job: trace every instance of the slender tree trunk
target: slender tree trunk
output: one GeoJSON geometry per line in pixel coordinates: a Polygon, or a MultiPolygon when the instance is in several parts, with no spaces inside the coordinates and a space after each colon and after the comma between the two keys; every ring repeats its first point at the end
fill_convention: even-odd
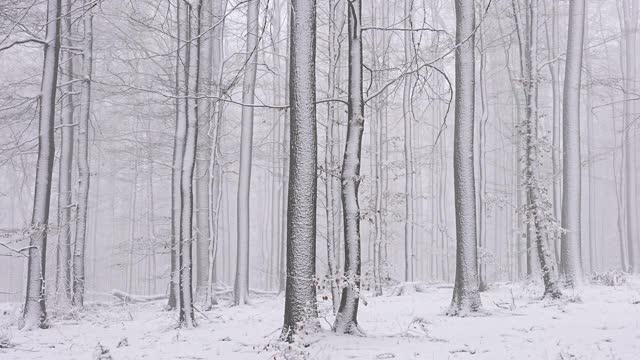
{"type": "MultiPolygon", "coordinates": [[[[150,146],[147,151],[148,167],[148,177],[147,181],[148,185],[148,199],[147,222],[147,233],[149,245],[151,275],[148,279],[150,286],[150,295],[154,295],[157,294],[157,278],[156,253],[157,239],[155,231],[155,209],[154,188],[153,183],[155,174],[154,171],[152,149],[150,146]]],[[[99,181],[96,187],[97,199],[99,194],[99,181]]],[[[151,120],[148,123],[148,132],[151,133],[151,120]]],[[[94,231],[94,239],[96,237],[94,231]]],[[[95,202],[99,204],[98,200],[95,202]]],[[[93,270],[95,274],[95,269],[93,269],[93,270]]]]}
{"type": "Polygon", "coordinates": [[[474,113],[475,105],[475,19],[474,2],[465,0],[456,0],[456,79],[455,127],[454,140],[454,176],[457,248],[456,253],[456,270],[454,290],[451,305],[447,314],[453,316],[479,311],[482,307],[478,289],[476,213],[476,203],[474,172],[474,129],[475,117],[474,113]]]}
{"type": "MultiPolygon", "coordinates": [[[[91,94],[93,58],[93,8],[86,10],[83,21],[84,27],[84,38],[85,42],[83,52],[83,74],[80,107],[81,111],[78,129],[78,176],[79,184],[76,229],[73,268],[74,272],[73,285],[73,302],[75,306],[83,307],[85,288],[85,258],[88,204],[90,181],[89,154],[88,148],[89,126],[91,111],[91,94]]],[[[85,0],[83,2],[85,9],[89,1],[85,0]]]]}
{"type": "Polygon", "coordinates": [[[637,220],[636,179],[635,155],[633,140],[638,107],[635,103],[634,98],[637,92],[636,79],[637,60],[636,56],[638,21],[638,2],[634,0],[623,0],[623,15],[625,34],[625,72],[624,76],[625,104],[625,118],[623,147],[624,153],[624,191],[626,226],[626,233],[628,264],[628,271],[635,273],[640,271],[639,263],[640,259],[637,254],[637,238],[639,234],[637,220]]]}
{"type": "Polygon", "coordinates": [[[61,0],[47,0],[47,17],[44,53],[43,72],[39,105],[39,120],[38,153],[33,211],[29,235],[29,246],[27,272],[25,305],[23,311],[23,328],[30,329],[47,326],[46,321],[45,286],[46,252],[50,200],[51,196],[52,175],[54,155],[54,129],[55,109],[60,43],[60,28],[61,0]]]}
{"type": "MultiPolygon", "coordinates": [[[[593,108],[592,97],[593,89],[591,81],[587,81],[585,92],[585,115],[586,131],[584,145],[586,149],[587,185],[586,197],[587,205],[587,237],[589,272],[596,271],[596,247],[595,240],[596,222],[593,216],[595,208],[596,195],[594,191],[594,183],[595,179],[593,175],[593,170],[594,160],[592,157],[592,142],[593,108]]],[[[584,55],[585,69],[585,75],[590,76],[592,69],[589,51],[587,48],[584,55]]],[[[585,21],[585,35],[588,40],[589,32],[588,21],[585,21]]]]}
{"type": "MultiPolygon", "coordinates": [[[[548,66],[551,79],[552,101],[552,167],[553,171],[552,175],[553,183],[553,215],[556,220],[560,220],[561,210],[561,183],[560,179],[561,173],[560,152],[561,148],[560,139],[560,124],[562,116],[560,84],[560,68],[558,56],[559,46],[559,30],[558,1],[551,1],[551,29],[549,29],[549,21],[545,22],[546,38],[547,47],[549,50],[549,57],[548,66]]],[[[560,268],[560,233],[553,234],[554,244],[553,242],[555,258],[560,268]]]]}
{"type": "MultiPolygon", "coordinates": [[[[336,212],[339,212],[339,208],[337,209],[335,196],[337,187],[336,180],[336,174],[338,173],[337,164],[335,157],[335,131],[338,113],[334,101],[327,103],[327,125],[325,128],[325,137],[326,141],[325,152],[325,165],[326,179],[325,194],[327,226],[327,259],[332,300],[334,315],[338,311],[340,300],[340,294],[337,281],[338,273],[338,269],[336,261],[336,246],[339,239],[336,230],[336,212]]],[[[337,38],[336,0],[329,0],[329,37],[328,50],[329,54],[328,75],[328,98],[334,98],[337,94],[337,68],[339,56],[336,46],[337,38]]]]}
{"type": "MultiPolygon", "coordinates": [[[[74,94],[74,90],[72,82],[74,73],[73,62],[73,53],[69,50],[61,51],[62,65],[62,81],[68,85],[63,86],[64,92],[61,103],[62,109],[61,123],[62,129],[59,168],[59,186],[58,207],[59,225],[58,246],[57,291],[63,296],[59,297],[62,307],[68,307],[72,300],[73,289],[71,252],[73,240],[72,235],[72,179],[74,144],[74,94]]],[[[65,4],[64,27],[64,42],[67,47],[72,47],[72,20],[71,16],[72,0],[66,0],[65,4]]]]}
{"type": "MultiPolygon", "coordinates": [[[[405,78],[403,94],[403,109],[404,135],[404,146],[405,182],[405,205],[404,228],[405,264],[405,281],[414,281],[414,276],[413,231],[414,216],[413,211],[413,164],[412,141],[412,123],[411,102],[413,82],[413,78],[412,74],[407,74],[405,78]]],[[[411,71],[413,62],[413,48],[412,33],[409,31],[404,31],[404,54],[407,71],[411,71]]],[[[413,0],[404,0],[404,14],[405,18],[404,23],[405,28],[410,29],[412,25],[411,19],[413,7],[413,0]]]]}
{"type": "MultiPolygon", "coordinates": [[[[290,155],[288,151],[290,143],[289,139],[290,125],[289,127],[290,113],[288,109],[284,111],[284,121],[282,135],[282,140],[283,155],[281,161],[282,176],[281,211],[281,216],[280,218],[283,223],[280,228],[279,261],[278,267],[279,279],[278,292],[282,293],[286,291],[286,279],[287,253],[288,209],[289,167],[290,155]]],[[[288,0],[284,0],[284,4],[286,11],[288,24],[287,31],[288,46],[286,47],[285,64],[286,71],[285,74],[285,83],[290,85],[284,88],[285,99],[290,99],[291,91],[290,79],[291,77],[290,69],[291,35],[292,28],[291,21],[291,14],[289,10],[288,0]]]]}
{"type": "MultiPolygon", "coordinates": [[[[223,122],[223,102],[217,101],[212,104],[209,135],[212,139],[209,158],[208,183],[209,209],[210,207],[209,218],[208,265],[207,295],[205,301],[205,309],[209,309],[216,303],[215,286],[216,264],[217,252],[219,247],[218,228],[220,214],[222,194],[223,169],[219,162],[221,133],[223,122]]],[[[223,94],[224,44],[224,29],[225,23],[224,16],[226,12],[227,0],[216,0],[212,5],[212,23],[216,25],[212,33],[210,48],[212,94],[222,98],[223,94]]]]}
{"type": "MultiPolygon", "coordinates": [[[[137,147],[134,153],[133,178],[130,195],[129,214],[129,245],[127,253],[127,267],[126,290],[130,295],[134,289],[134,263],[135,241],[136,210],[137,206],[137,195],[138,173],[138,152],[137,147]]],[[[137,127],[136,125],[135,131],[137,131],[137,127]]]]}
{"type": "Polygon", "coordinates": [[[339,310],[334,325],[334,330],[339,333],[347,333],[356,334],[361,332],[358,326],[357,317],[361,278],[361,258],[360,207],[358,199],[358,190],[360,182],[360,173],[362,138],[364,127],[364,106],[362,76],[361,0],[348,1],[348,21],[349,51],[348,62],[349,66],[348,117],[347,137],[342,170],[342,196],[345,248],[345,282],[339,310]]]}
{"type": "Polygon", "coordinates": [[[549,201],[543,197],[547,192],[540,175],[540,154],[538,150],[541,146],[538,136],[538,66],[537,62],[538,36],[538,0],[529,0],[526,5],[526,29],[524,62],[525,66],[523,70],[524,90],[526,122],[523,130],[526,159],[524,171],[524,178],[529,206],[527,210],[528,220],[531,226],[535,239],[536,251],[545,286],[545,295],[554,298],[558,298],[562,295],[557,284],[555,268],[548,246],[548,229],[553,229],[553,219],[549,219],[552,209],[545,208],[549,201]]]}
{"type": "MultiPolygon", "coordinates": [[[[383,240],[382,225],[383,220],[382,215],[383,188],[382,183],[382,143],[383,139],[382,130],[382,124],[385,107],[385,94],[381,94],[379,98],[375,100],[374,113],[374,120],[372,124],[371,140],[373,165],[374,187],[374,226],[373,249],[373,266],[374,288],[375,294],[379,296],[382,295],[382,275],[381,248],[383,240]]],[[[374,68],[385,68],[385,54],[379,54],[379,39],[374,35],[372,51],[372,56],[374,59],[374,68]],[[382,61],[382,65],[378,59],[380,55],[382,61]]],[[[374,92],[377,92],[383,85],[382,73],[378,72],[374,74],[374,92]]],[[[371,10],[374,15],[374,26],[378,26],[376,18],[378,13],[376,10],[378,4],[373,1],[371,10]]],[[[383,50],[386,45],[386,32],[383,32],[382,41],[383,50]]]]}
{"type": "Polygon", "coordinates": [[[290,32],[293,36],[290,40],[290,104],[291,108],[290,156],[287,225],[287,267],[284,322],[281,338],[289,342],[294,341],[294,336],[302,327],[315,326],[308,323],[314,323],[317,316],[316,281],[315,259],[316,255],[316,208],[317,186],[317,147],[315,75],[316,5],[315,0],[292,0],[290,18],[290,32]]]}
{"type": "Polygon", "coordinates": [[[564,231],[562,235],[562,245],[561,254],[563,266],[568,283],[572,286],[579,286],[582,282],[582,264],[580,250],[580,235],[581,226],[580,211],[581,207],[580,200],[581,186],[580,165],[580,132],[579,128],[580,112],[580,95],[584,30],[585,6],[585,0],[570,0],[570,7],[566,66],[565,73],[563,119],[563,190],[562,213],[562,227],[564,231]]]}
{"type": "MultiPolygon", "coordinates": [[[[612,169],[616,196],[616,207],[617,213],[616,224],[619,240],[620,262],[622,271],[626,271],[628,267],[627,262],[626,250],[627,248],[625,240],[624,225],[624,212],[622,195],[623,193],[622,185],[620,181],[622,177],[622,172],[624,165],[624,161],[621,161],[619,168],[616,168],[617,158],[615,150],[613,153],[612,169]]],[[[614,149],[618,149],[618,143],[617,139],[618,135],[616,130],[615,121],[611,121],[612,136],[614,140],[614,149]]],[[[611,100],[611,119],[615,119],[615,104],[613,98],[611,100]]],[[[624,118],[623,120],[623,126],[624,124],[624,118]]]]}
{"type": "Polygon", "coordinates": [[[250,185],[251,179],[252,145],[254,113],[254,108],[251,106],[254,102],[258,52],[259,34],[258,20],[260,0],[249,0],[247,18],[247,40],[246,45],[247,57],[246,70],[244,74],[242,103],[249,105],[242,108],[241,145],[240,156],[240,169],[237,199],[238,222],[237,257],[237,263],[234,296],[234,305],[247,304],[249,293],[249,276],[250,210],[250,185]]]}
{"type": "Polygon", "coordinates": [[[182,204],[181,208],[180,241],[180,277],[179,326],[188,328],[195,327],[193,303],[192,278],[192,252],[193,230],[193,188],[194,172],[197,149],[198,121],[200,111],[199,90],[201,35],[200,37],[201,26],[202,0],[198,1],[195,11],[196,29],[197,39],[192,38],[192,25],[193,11],[192,5],[185,0],[186,6],[186,35],[187,43],[185,47],[184,90],[185,100],[183,105],[186,127],[185,148],[182,162],[180,195],[182,204]],[[191,82],[192,78],[194,83],[193,90],[194,95],[193,108],[190,107],[191,82]],[[195,44],[195,60],[192,56],[191,49],[195,44]],[[195,63],[195,70],[193,76],[191,72],[191,65],[195,63]]]}
{"type": "Polygon", "coordinates": [[[181,29],[182,24],[181,17],[181,1],[177,1],[176,6],[176,27],[177,31],[176,52],[175,75],[175,86],[174,90],[176,98],[175,107],[175,125],[172,166],[171,221],[171,268],[169,297],[167,307],[170,309],[175,309],[179,307],[180,288],[179,284],[180,268],[180,238],[181,230],[180,226],[181,222],[182,205],[181,196],[181,175],[182,165],[185,148],[185,140],[187,128],[186,122],[181,113],[182,103],[187,99],[180,100],[182,92],[181,87],[181,76],[180,72],[182,60],[181,53],[182,48],[181,29]]]}
{"type": "MultiPolygon", "coordinates": [[[[487,268],[486,263],[488,259],[488,248],[486,242],[486,207],[484,198],[486,193],[486,152],[485,148],[486,136],[486,123],[488,122],[489,114],[486,86],[487,50],[485,47],[485,31],[481,28],[479,40],[480,66],[479,72],[481,109],[480,119],[480,123],[478,127],[478,147],[479,151],[478,172],[478,182],[480,189],[478,193],[478,198],[479,202],[478,207],[478,247],[480,252],[479,265],[479,291],[484,291],[487,289],[486,276],[487,268]]],[[[482,5],[485,5],[483,0],[482,5]]]]}
{"type": "MultiPolygon", "coordinates": [[[[216,126],[212,124],[214,120],[213,109],[215,105],[213,99],[204,106],[198,106],[199,114],[198,137],[195,173],[195,198],[196,230],[196,297],[202,297],[207,293],[209,286],[209,249],[213,230],[210,226],[211,212],[211,182],[214,177],[210,172],[210,168],[214,135],[211,130],[216,126]],[[208,124],[203,124],[201,119],[206,119],[208,124]]],[[[206,60],[202,54],[198,55],[197,61],[201,64],[205,64],[201,77],[206,80],[204,84],[205,91],[214,96],[218,95],[209,86],[214,83],[214,79],[217,75],[213,65],[213,58],[218,51],[214,49],[215,43],[213,38],[221,25],[215,23],[220,20],[215,14],[215,1],[210,1],[205,12],[206,16],[200,22],[204,21],[205,28],[215,27],[210,32],[198,33],[198,39],[201,43],[209,45],[206,60]]]]}

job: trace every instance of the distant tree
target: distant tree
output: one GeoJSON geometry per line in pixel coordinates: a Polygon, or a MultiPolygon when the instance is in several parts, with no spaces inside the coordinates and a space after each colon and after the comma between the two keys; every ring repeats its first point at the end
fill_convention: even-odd
{"type": "Polygon", "coordinates": [[[238,224],[237,252],[236,275],[234,293],[234,304],[239,305],[247,303],[249,294],[249,255],[250,233],[250,191],[252,159],[254,110],[253,104],[255,100],[255,95],[257,64],[258,60],[259,27],[258,23],[260,0],[249,0],[247,16],[247,39],[246,44],[247,60],[243,83],[243,104],[248,105],[242,108],[240,157],[240,168],[237,198],[238,224]]]}

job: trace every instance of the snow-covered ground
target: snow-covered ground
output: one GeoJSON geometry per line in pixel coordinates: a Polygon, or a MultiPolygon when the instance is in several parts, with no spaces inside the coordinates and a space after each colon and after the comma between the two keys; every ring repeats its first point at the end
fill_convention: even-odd
{"type": "Polygon", "coordinates": [[[396,296],[366,297],[367,306],[362,306],[359,318],[367,337],[337,336],[328,330],[333,319],[328,313],[330,301],[320,301],[322,332],[302,337],[298,345],[290,346],[276,342],[282,321],[283,297],[255,295],[251,306],[230,307],[225,299],[211,311],[198,314],[198,327],[190,330],[175,329],[175,313],[163,311],[164,301],[139,304],[95,303],[88,305],[87,310],[71,319],[55,318],[50,329],[26,332],[18,330],[15,324],[19,313],[19,304],[1,304],[0,340],[6,343],[0,350],[0,359],[94,359],[98,343],[107,349],[114,360],[131,359],[365,359],[640,359],[640,277],[636,277],[617,287],[589,285],[576,292],[565,289],[566,299],[559,301],[540,300],[541,288],[535,285],[499,284],[481,295],[486,313],[479,317],[453,318],[443,315],[453,290],[447,285],[429,285],[424,287],[425,292],[396,296]]]}

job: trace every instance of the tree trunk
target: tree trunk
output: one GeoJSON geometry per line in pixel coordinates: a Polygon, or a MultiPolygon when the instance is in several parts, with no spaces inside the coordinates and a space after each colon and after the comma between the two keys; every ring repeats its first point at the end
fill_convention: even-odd
{"type": "MultiPolygon", "coordinates": [[[[207,294],[205,301],[205,309],[208,309],[217,302],[215,292],[216,259],[219,246],[218,230],[222,193],[223,169],[219,162],[219,148],[223,118],[223,103],[215,100],[212,105],[209,133],[211,139],[209,161],[208,179],[209,217],[208,266],[207,294]]],[[[223,93],[222,82],[223,78],[224,40],[224,16],[227,4],[227,0],[216,0],[212,6],[212,22],[215,26],[211,39],[210,49],[211,73],[212,94],[221,97],[223,93]]]]}
{"type": "Polygon", "coordinates": [[[570,286],[579,286],[582,282],[582,264],[580,250],[580,235],[581,226],[580,211],[581,207],[580,200],[581,185],[580,133],[579,123],[580,117],[580,95],[584,30],[584,22],[585,0],[571,0],[570,5],[567,51],[565,74],[563,120],[563,181],[562,224],[563,229],[561,254],[563,267],[567,281],[570,286]]]}
{"type": "Polygon", "coordinates": [[[456,221],[456,241],[457,245],[455,282],[452,302],[447,314],[451,316],[462,315],[480,310],[482,306],[478,289],[478,282],[476,216],[476,203],[474,172],[474,154],[475,68],[475,21],[474,2],[466,0],[456,0],[456,60],[455,64],[456,72],[455,82],[456,92],[455,115],[454,150],[454,178],[456,221]]]}
{"type": "MultiPolygon", "coordinates": [[[[414,280],[413,227],[414,220],[413,209],[413,164],[412,141],[412,122],[411,101],[413,82],[413,78],[412,74],[406,74],[405,79],[403,93],[403,110],[404,136],[404,146],[403,150],[405,170],[405,195],[404,237],[405,257],[405,281],[410,282],[414,280]]],[[[404,31],[404,54],[407,71],[411,71],[413,62],[413,48],[412,33],[409,31],[404,31]]],[[[404,0],[404,26],[408,29],[412,28],[411,15],[412,17],[413,0],[404,0]]]]}
{"type": "Polygon", "coordinates": [[[181,209],[182,205],[181,196],[181,177],[182,165],[185,148],[185,140],[187,128],[187,123],[181,114],[182,102],[187,99],[180,100],[182,92],[181,88],[180,71],[182,61],[181,54],[182,45],[181,32],[181,1],[177,1],[176,6],[176,27],[177,31],[176,52],[175,75],[175,86],[174,90],[176,98],[175,107],[175,124],[172,166],[171,221],[171,267],[169,297],[167,307],[170,309],[176,309],[179,305],[178,303],[180,295],[179,279],[180,265],[180,247],[179,242],[181,231],[180,225],[181,221],[181,209]]]}
{"type": "Polygon", "coordinates": [[[195,326],[192,292],[192,252],[193,230],[193,181],[197,147],[199,108],[199,83],[201,36],[200,37],[202,0],[199,0],[196,6],[195,14],[197,39],[195,39],[195,59],[192,58],[191,50],[194,40],[191,26],[193,10],[192,5],[186,1],[187,6],[186,19],[186,35],[187,43],[185,47],[184,90],[185,101],[183,106],[186,125],[185,145],[181,173],[181,190],[180,194],[182,205],[181,209],[180,240],[180,277],[179,326],[190,328],[195,326]],[[191,79],[194,79],[193,92],[195,96],[193,109],[190,107],[191,79]],[[191,64],[195,64],[195,75],[191,74],[191,64]]]}
{"type": "MultiPolygon", "coordinates": [[[[560,85],[560,67],[558,58],[559,44],[559,34],[558,1],[551,1],[551,29],[549,29],[548,21],[545,22],[547,48],[549,49],[549,58],[548,66],[551,80],[552,98],[552,160],[553,198],[553,215],[556,220],[560,220],[561,210],[561,184],[560,177],[561,173],[560,152],[560,124],[562,115],[560,85]]],[[[560,267],[560,236],[560,232],[552,235],[554,240],[553,246],[556,261],[560,267]]]]}
{"type": "Polygon", "coordinates": [[[315,77],[316,4],[314,0],[293,0],[290,16],[290,32],[293,36],[290,40],[290,111],[291,116],[290,133],[290,156],[287,225],[287,267],[284,322],[281,338],[286,341],[292,342],[297,331],[304,327],[316,327],[314,320],[317,316],[316,279],[315,263],[316,246],[317,148],[315,77]]]}
{"type": "Polygon", "coordinates": [[[624,154],[624,193],[625,207],[628,266],[627,271],[635,273],[640,271],[640,265],[637,263],[640,259],[637,254],[638,249],[637,238],[639,233],[636,214],[637,212],[635,155],[633,140],[638,107],[635,103],[634,98],[637,93],[636,78],[636,70],[637,62],[636,55],[638,20],[638,2],[634,0],[623,0],[623,15],[625,34],[625,46],[626,50],[625,57],[624,91],[625,95],[625,119],[623,148],[624,154]]]}
{"type": "Polygon", "coordinates": [[[523,88],[525,103],[525,122],[524,127],[521,131],[524,141],[526,157],[523,176],[528,199],[527,220],[531,227],[536,248],[528,250],[536,253],[543,277],[545,288],[545,295],[554,298],[559,298],[561,294],[557,284],[555,268],[548,246],[548,229],[554,230],[551,209],[546,206],[550,202],[543,197],[547,192],[540,175],[540,154],[538,150],[541,146],[538,136],[538,71],[537,58],[538,0],[528,0],[525,7],[526,25],[524,35],[524,49],[523,88]]]}
{"type": "Polygon", "coordinates": [[[60,26],[61,0],[47,0],[46,44],[44,46],[44,53],[43,72],[39,105],[39,120],[38,153],[35,190],[33,211],[29,235],[29,253],[26,286],[26,296],[23,317],[23,329],[33,329],[39,327],[46,327],[45,281],[46,251],[53,164],[54,156],[54,124],[60,42],[60,26]]]}
{"type": "MultiPolygon", "coordinates": [[[[488,248],[486,242],[486,206],[485,202],[486,186],[487,181],[486,176],[486,149],[485,145],[486,139],[486,123],[488,122],[489,114],[486,85],[487,59],[487,50],[485,46],[485,29],[480,28],[479,44],[480,62],[479,66],[480,98],[481,111],[480,112],[480,123],[478,127],[478,183],[479,187],[478,198],[478,247],[480,254],[478,268],[479,266],[479,291],[483,292],[487,290],[486,274],[487,270],[488,252],[488,248]]],[[[484,9],[484,0],[481,4],[484,9]]]]}
{"type": "MultiPolygon", "coordinates": [[[[57,254],[57,289],[62,308],[67,307],[71,304],[73,291],[72,268],[71,250],[73,241],[72,234],[72,179],[74,144],[74,132],[73,123],[74,119],[73,70],[73,53],[69,50],[61,51],[62,65],[62,81],[66,84],[63,88],[64,93],[61,102],[62,110],[61,123],[62,129],[59,168],[58,223],[59,229],[57,254]]],[[[66,0],[65,7],[64,25],[66,34],[64,41],[66,46],[72,47],[72,20],[71,16],[72,0],[66,0]]]]}
{"type": "MultiPolygon", "coordinates": [[[[129,245],[127,253],[127,268],[126,291],[131,294],[134,290],[133,280],[134,266],[135,236],[136,215],[137,201],[138,165],[138,149],[136,143],[134,154],[133,175],[133,179],[131,188],[129,208],[129,245]]],[[[134,130],[137,131],[137,124],[134,130]]]]}
{"type": "Polygon", "coordinates": [[[253,105],[255,98],[255,91],[258,51],[259,35],[258,15],[259,17],[259,0],[249,0],[247,18],[247,40],[246,44],[247,60],[243,83],[243,92],[242,103],[248,105],[242,108],[241,144],[240,155],[240,167],[237,200],[238,224],[237,257],[234,297],[234,304],[239,305],[248,303],[249,269],[250,215],[250,190],[252,155],[252,146],[254,111],[253,105]]]}
{"type": "MultiPolygon", "coordinates": [[[[93,9],[89,8],[86,12],[83,19],[84,29],[83,70],[81,97],[81,111],[78,130],[78,178],[79,182],[76,233],[73,268],[74,272],[73,283],[73,302],[75,306],[82,307],[84,302],[85,282],[85,258],[87,223],[88,204],[90,180],[89,155],[88,149],[89,127],[91,112],[91,88],[93,60],[92,54],[93,50],[93,9]]],[[[87,7],[87,0],[82,3],[87,7]]]]}
{"type": "MultiPolygon", "coordinates": [[[[337,186],[336,175],[338,171],[335,155],[335,137],[338,113],[334,102],[327,102],[327,125],[325,128],[325,137],[326,141],[325,150],[325,173],[326,177],[325,190],[325,203],[327,223],[327,261],[333,309],[333,314],[337,313],[340,301],[340,295],[337,281],[338,273],[338,269],[336,261],[336,246],[339,240],[339,235],[337,234],[335,217],[340,208],[336,204],[335,194],[337,186]]],[[[339,54],[336,48],[337,35],[336,10],[335,0],[329,0],[329,33],[328,54],[329,58],[328,69],[328,98],[334,98],[337,94],[337,67],[339,59],[339,54]]]]}
{"type": "Polygon", "coordinates": [[[345,249],[345,261],[344,270],[345,282],[339,310],[334,325],[334,330],[339,333],[357,334],[362,332],[358,327],[357,316],[360,292],[361,274],[361,245],[360,222],[360,207],[358,197],[358,192],[360,181],[360,172],[362,139],[364,127],[364,107],[362,75],[361,0],[348,1],[348,22],[349,50],[348,61],[349,66],[348,95],[348,125],[341,179],[342,183],[342,196],[345,249]]]}

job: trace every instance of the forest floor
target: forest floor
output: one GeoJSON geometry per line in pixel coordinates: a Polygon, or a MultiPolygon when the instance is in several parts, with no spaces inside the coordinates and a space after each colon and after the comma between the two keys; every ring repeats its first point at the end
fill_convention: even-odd
{"type": "Polygon", "coordinates": [[[85,311],[70,318],[54,318],[50,329],[20,332],[16,326],[20,304],[0,304],[0,359],[95,359],[98,345],[108,350],[111,357],[104,357],[99,359],[222,359],[226,360],[255,359],[558,359],[640,359],[640,277],[628,277],[626,283],[617,286],[587,285],[578,291],[564,289],[565,298],[559,301],[541,300],[541,286],[534,284],[496,284],[481,295],[485,311],[481,316],[455,318],[444,315],[452,293],[451,285],[429,284],[420,287],[422,291],[391,297],[392,288],[386,289],[385,295],[377,297],[366,296],[367,305],[360,307],[359,322],[367,336],[339,336],[329,331],[333,318],[330,311],[330,301],[320,300],[322,332],[302,337],[296,347],[277,342],[282,319],[284,299],[280,296],[254,295],[251,305],[230,308],[228,299],[222,299],[221,304],[206,312],[197,314],[198,328],[186,330],[175,329],[176,313],[163,311],[164,301],[126,305],[115,301],[89,303],[85,311]]]}

